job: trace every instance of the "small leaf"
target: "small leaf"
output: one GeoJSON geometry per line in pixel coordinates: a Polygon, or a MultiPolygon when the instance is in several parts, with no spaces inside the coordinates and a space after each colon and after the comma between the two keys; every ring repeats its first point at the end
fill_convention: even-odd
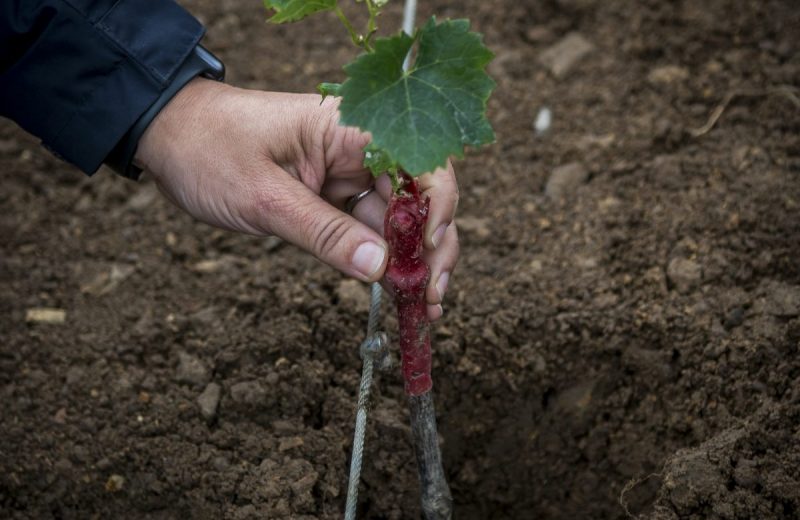
{"type": "Polygon", "coordinates": [[[465,20],[437,22],[433,17],[413,38],[402,33],[390,38],[377,38],[373,52],[362,55],[344,68],[348,76],[339,91],[343,99],[340,108],[342,124],[357,127],[371,133],[375,146],[389,154],[403,170],[414,176],[443,167],[451,154],[462,158],[464,145],[478,146],[494,141],[494,134],[485,114],[487,100],[496,83],[483,70],[494,55],[482,44],[480,35],[469,31],[469,22],[465,20]],[[415,41],[419,42],[416,62],[407,73],[401,69],[404,60],[415,41]]]}
{"type": "Polygon", "coordinates": [[[377,177],[392,169],[396,169],[397,165],[386,151],[379,148],[372,143],[369,143],[364,149],[365,154],[364,165],[367,168],[372,172],[373,176],[377,177]]]}
{"type": "Polygon", "coordinates": [[[322,95],[323,99],[330,95],[333,96],[340,96],[339,92],[342,84],[322,82],[317,87],[318,92],[322,95]]]}
{"type": "Polygon", "coordinates": [[[336,7],[337,0],[264,0],[265,7],[269,10],[274,10],[275,14],[268,20],[273,23],[282,23],[300,20],[311,14],[321,11],[332,10],[336,7]]]}

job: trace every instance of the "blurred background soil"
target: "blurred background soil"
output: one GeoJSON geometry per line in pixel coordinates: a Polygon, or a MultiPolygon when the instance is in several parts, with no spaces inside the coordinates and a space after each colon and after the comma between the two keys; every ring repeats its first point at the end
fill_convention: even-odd
{"type": "MultiPolygon", "coordinates": [[[[435,388],[444,456],[459,519],[796,518],[800,515],[800,112],[800,11],[792,1],[421,1],[420,17],[469,17],[497,56],[489,69],[499,85],[489,107],[499,140],[456,164],[463,193],[459,216],[463,255],[447,296],[445,317],[434,327],[435,388]],[[543,106],[553,111],[550,130],[537,134],[533,123],[543,106]],[[712,129],[703,126],[727,99],[725,109],[712,129]]],[[[235,235],[198,224],[165,201],[149,180],[133,184],[104,170],[90,179],[52,157],[7,120],[0,123],[0,517],[18,519],[339,518],[343,511],[368,291],[280,241],[235,235]]],[[[182,2],[209,27],[205,44],[226,62],[229,82],[241,87],[306,92],[322,80],[337,81],[353,52],[333,16],[320,15],[298,25],[268,26],[261,2],[248,0],[187,0],[182,2]]],[[[419,518],[417,480],[400,377],[393,373],[378,376],[360,497],[360,518],[407,519],[419,518]]],[[[395,0],[381,22],[385,33],[399,26],[402,2],[395,0]]],[[[387,316],[386,329],[395,335],[397,323],[387,316]]]]}

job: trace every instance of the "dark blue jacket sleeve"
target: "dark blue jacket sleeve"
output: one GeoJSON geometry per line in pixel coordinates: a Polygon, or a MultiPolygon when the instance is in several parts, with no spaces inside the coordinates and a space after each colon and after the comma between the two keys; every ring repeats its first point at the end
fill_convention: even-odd
{"type": "Polygon", "coordinates": [[[179,67],[198,43],[203,33],[202,25],[172,0],[1,0],[0,5],[0,114],[13,120],[23,128],[41,139],[45,147],[87,173],[95,172],[118,141],[170,83],[179,67]]]}

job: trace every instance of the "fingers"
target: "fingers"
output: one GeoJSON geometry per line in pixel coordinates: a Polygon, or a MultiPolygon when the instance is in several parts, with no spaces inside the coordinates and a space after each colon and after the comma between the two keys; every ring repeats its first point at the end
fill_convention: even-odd
{"type": "Polygon", "coordinates": [[[432,174],[424,174],[418,178],[419,183],[423,196],[429,196],[431,200],[431,205],[428,220],[425,231],[424,244],[427,249],[435,249],[442,241],[449,225],[453,221],[458,203],[459,193],[454,171],[449,160],[446,168],[440,169],[432,174]]]}
{"type": "Polygon", "coordinates": [[[375,186],[376,190],[384,200],[384,201],[388,202],[392,195],[392,185],[388,175],[384,174],[377,178],[375,182],[375,186]]]}
{"type": "Polygon", "coordinates": [[[451,275],[457,263],[459,252],[459,246],[457,229],[455,223],[451,223],[446,229],[439,245],[435,250],[426,249],[423,253],[424,260],[429,264],[431,271],[431,279],[426,291],[426,300],[428,304],[428,317],[432,320],[438,319],[442,314],[442,302],[449,285],[451,275]]]}
{"type": "MultiPolygon", "coordinates": [[[[423,258],[431,270],[431,279],[426,290],[427,314],[429,320],[434,321],[440,318],[443,313],[442,301],[448,287],[450,278],[458,259],[459,251],[458,235],[455,223],[451,223],[447,228],[441,241],[436,249],[424,249],[423,258]]],[[[379,178],[376,191],[360,201],[353,210],[353,216],[383,236],[385,214],[387,203],[383,196],[383,189],[379,178]]],[[[391,186],[387,185],[388,191],[385,195],[389,198],[391,191],[391,186]]]]}
{"type": "MultiPolygon", "coordinates": [[[[302,202],[297,206],[304,209],[302,218],[319,222],[308,227],[309,231],[303,234],[312,237],[299,244],[327,263],[346,273],[366,281],[373,281],[385,271],[386,258],[382,258],[378,273],[367,274],[362,270],[354,273],[352,268],[361,257],[354,254],[360,240],[379,244],[386,253],[385,241],[378,242],[354,231],[354,236],[360,237],[353,240],[348,239],[348,229],[357,224],[382,238],[386,208],[392,193],[391,181],[384,175],[375,180],[375,190],[356,204],[351,217],[331,207],[335,215],[309,202],[302,202]],[[329,242],[336,242],[335,246],[318,246],[329,242]],[[347,261],[349,253],[353,255],[349,265],[347,261]],[[325,220],[334,221],[326,225],[325,220]]],[[[442,302],[459,255],[458,233],[453,221],[458,201],[458,189],[452,167],[448,163],[448,167],[420,177],[419,181],[423,196],[431,197],[431,207],[424,233],[424,259],[431,269],[431,279],[426,290],[427,313],[430,320],[437,320],[443,313],[442,302]]],[[[343,206],[348,197],[364,190],[363,178],[342,180],[323,188],[322,195],[329,201],[337,206],[343,206]]]]}
{"type": "Polygon", "coordinates": [[[428,220],[424,234],[424,258],[431,268],[431,280],[426,290],[427,310],[429,320],[434,321],[443,315],[442,301],[449,285],[450,277],[458,259],[459,247],[457,230],[453,221],[458,204],[459,192],[452,164],[448,161],[446,168],[440,169],[432,174],[426,174],[418,178],[423,196],[429,196],[431,200],[428,220]]]}
{"type": "Polygon", "coordinates": [[[373,181],[370,176],[363,175],[358,177],[339,179],[334,182],[329,182],[324,184],[320,192],[320,196],[331,204],[339,209],[345,209],[348,200],[353,196],[367,190],[373,185],[373,181]]]}
{"type": "Polygon", "coordinates": [[[392,192],[391,182],[385,173],[376,179],[374,185],[375,191],[360,201],[353,210],[353,216],[373,229],[383,237],[384,231],[385,214],[392,192]]]}
{"type": "Polygon", "coordinates": [[[379,193],[376,191],[371,193],[356,204],[352,214],[356,219],[362,222],[384,237],[384,223],[387,203],[379,193]]]}
{"type": "Polygon", "coordinates": [[[382,277],[387,263],[387,244],[377,232],[355,218],[333,207],[295,178],[285,175],[279,184],[274,182],[261,190],[263,199],[259,206],[259,216],[263,221],[262,228],[283,238],[306,250],[325,263],[346,274],[367,282],[376,281],[382,277]]]}

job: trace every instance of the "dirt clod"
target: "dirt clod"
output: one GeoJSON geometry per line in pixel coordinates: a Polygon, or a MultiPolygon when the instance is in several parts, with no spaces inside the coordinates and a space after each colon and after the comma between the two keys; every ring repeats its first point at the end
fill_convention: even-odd
{"type": "Polygon", "coordinates": [[[198,396],[197,401],[202,416],[208,421],[213,421],[216,417],[221,396],[221,386],[213,382],[208,384],[202,393],[198,396]]]}
{"type": "Polygon", "coordinates": [[[253,381],[247,381],[234,384],[230,389],[231,398],[236,403],[251,405],[259,404],[267,397],[267,391],[260,383],[253,381]]]}
{"type": "Polygon", "coordinates": [[[678,257],[671,260],[668,265],[667,270],[667,276],[669,280],[679,292],[686,292],[692,289],[698,285],[702,279],[702,266],[693,260],[678,257]]]}
{"type": "Polygon", "coordinates": [[[178,356],[179,361],[176,371],[175,377],[178,382],[187,383],[198,385],[204,384],[210,376],[208,369],[204,363],[197,357],[185,352],[180,352],[178,356]]]}
{"type": "Polygon", "coordinates": [[[586,182],[589,176],[588,170],[581,163],[573,162],[554,168],[549,178],[545,187],[545,194],[555,201],[573,193],[578,187],[586,182]]]}

